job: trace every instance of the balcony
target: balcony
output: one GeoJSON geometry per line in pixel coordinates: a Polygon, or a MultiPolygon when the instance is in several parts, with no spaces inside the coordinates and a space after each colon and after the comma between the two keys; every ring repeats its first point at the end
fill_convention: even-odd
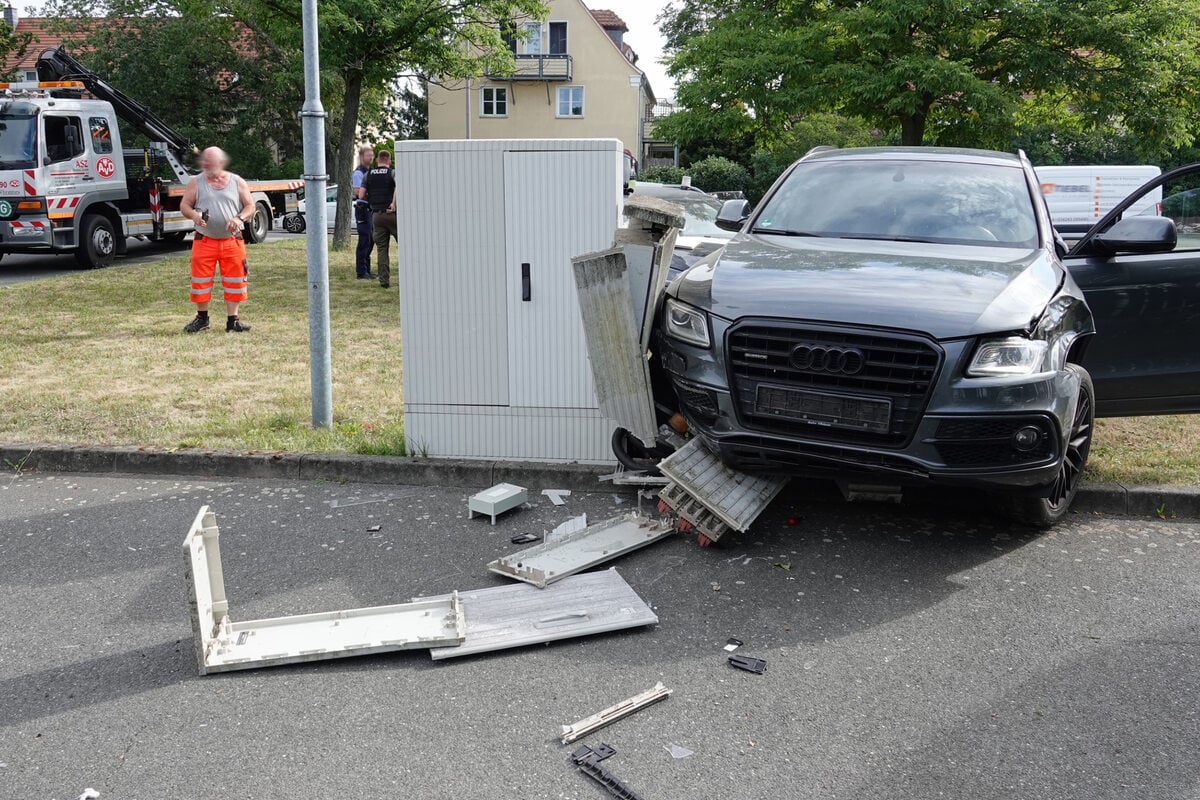
{"type": "Polygon", "coordinates": [[[516,64],[513,74],[502,74],[490,71],[486,74],[489,79],[509,81],[571,81],[573,64],[571,55],[566,54],[516,54],[514,57],[516,64]]]}

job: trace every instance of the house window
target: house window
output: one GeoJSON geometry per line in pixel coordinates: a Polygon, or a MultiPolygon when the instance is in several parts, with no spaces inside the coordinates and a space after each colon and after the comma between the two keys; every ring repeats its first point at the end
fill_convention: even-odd
{"type": "Polygon", "coordinates": [[[559,87],[557,97],[557,117],[584,117],[584,87],[580,86],[559,87]]]}
{"type": "Polygon", "coordinates": [[[562,55],[568,53],[567,32],[567,22],[549,22],[549,53],[553,55],[562,55]]]}
{"type": "Polygon", "coordinates": [[[524,44],[524,52],[527,54],[542,54],[542,32],[540,23],[528,23],[525,25],[526,37],[524,44]]]}
{"type": "Polygon", "coordinates": [[[507,89],[502,87],[482,87],[481,92],[481,116],[488,117],[507,117],[507,89]]]}
{"type": "Polygon", "coordinates": [[[35,82],[39,80],[37,72],[33,70],[26,70],[25,73],[25,80],[35,82]]]}

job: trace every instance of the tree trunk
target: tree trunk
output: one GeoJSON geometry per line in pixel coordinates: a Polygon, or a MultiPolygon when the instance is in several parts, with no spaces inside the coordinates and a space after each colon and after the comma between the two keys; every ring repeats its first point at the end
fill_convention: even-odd
{"type": "Polygon", "coordinates": [[[901,145],[906,146],[922,146],[923,142],[927,116],[926,113],[921,112],[901,117],[902,132],[901,145]]]}
{"type": "Polygon", "coordinates": [[[339,185],[332,249],[336,251],[348,248],[350,244],[351,210],[352,206],[351,177],[353,170],[357,165],[357,149],[355,139],[360,109],[363,77],[361,70],[351,69],[345,73],[344,109],[330,183],[339,185]]]}

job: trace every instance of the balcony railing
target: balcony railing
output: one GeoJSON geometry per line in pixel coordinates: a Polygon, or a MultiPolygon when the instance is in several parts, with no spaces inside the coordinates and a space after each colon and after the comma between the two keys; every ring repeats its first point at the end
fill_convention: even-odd
{"type": "Polygon", "coordinates": [[[531,81],[572,81],[573,60],[569,54],[515,54],[516,67],[512,74],[503,74],[489,71],[486,77],[496,80],[531,81]]]}

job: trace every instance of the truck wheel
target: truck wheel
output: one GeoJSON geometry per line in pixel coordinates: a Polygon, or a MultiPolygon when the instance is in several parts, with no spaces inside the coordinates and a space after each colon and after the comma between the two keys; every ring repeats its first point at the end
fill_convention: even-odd
{"type": "Polygon", "coordinates": [[[1050,528],[1065,516],[1079,488],[1086,465],[1094,429],[1094,391],[1092,381],[1088,373],[1080,366],[1068,364],[1067,368],[1077,374],[1080,380],[1075,413],[1073,419],[1064,457],[1058,473],[1046,497],[1013,496],[998,498],[999,510],[1014,521],[1036,528],[1050,528]]]}
{"type": "Polygon", "coordinates": [[[117,247],[116,235],[111,220],[99,214],[91,214],[84,217],[81,227],[79,244],[77,250],[77,259],[87,270],[106,267],[113,263],[117,247]]]}
{"type": "Polygon", "coordinates": [[[264,241],[270,229],[270,210],[263,202],[256,203],[255,214],[245,226],[244,231],[244,237],[247,243],[256,244],[264,241]]]}

